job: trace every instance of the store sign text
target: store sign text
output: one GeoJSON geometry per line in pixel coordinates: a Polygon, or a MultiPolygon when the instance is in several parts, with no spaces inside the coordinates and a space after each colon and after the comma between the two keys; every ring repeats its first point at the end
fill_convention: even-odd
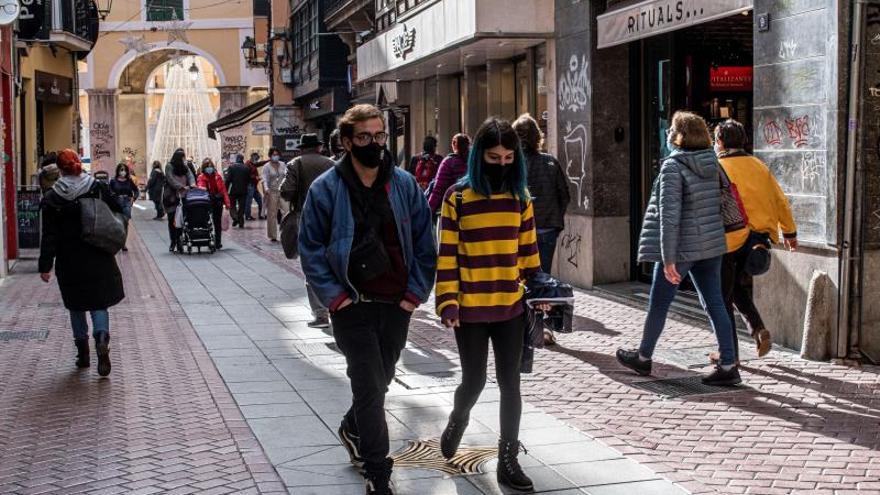
{"type": "Polygon", "coordinates": [[[749,66],[723,66],[710,69],[710,91],[751,91],[753,86],[753,67],[749,66]]]}
{"type": "Polygon", "coordinates": [[[408,29],[404,23],[402,32],[392,38],[392,51],[397,58],[405,58],[407,53],[413,50],[415,46],[415,38],[416,32],[415,28],[408,29]]]}

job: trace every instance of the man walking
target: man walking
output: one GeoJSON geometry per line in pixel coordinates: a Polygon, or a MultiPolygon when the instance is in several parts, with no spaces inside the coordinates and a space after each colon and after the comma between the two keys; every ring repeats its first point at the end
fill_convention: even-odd
{"type": "Polygon", "coordinates": [[[282,209],[280,192],[281,184],[285,177],[285,169],[281,160],[280,152],[275,148],[270,148],[270,161],[264,165],[261,173],[265,196],[266,214],[268,218],[267,225],[267,235],[271,242],[277,242],[278,238],[278,219],[279,213],[282,209]]]}
{"type": "Polygon", "coordinates": [[[722,269],[722,291],[730,318],[734,322],[734,306],[743,316],[756,345],[759,357],[766,355],[771,350],[771,337],[753,300],[753,277],[768,271],[770,264],[770,243],[778,243],[781,229],[785,247],[793,251],[797,249],[797,231],[789,203],[778,182],[764,163],[744,150],[747,140],[747,134],[743,124],[731,119],[719,124],[715,131],[715,149],[724,170],[732,183],[736,185],[748,217],[748,227],[726,234],[728,251],[723,260],[722,269]]]}
{"type": "MultiPolygon", "coordinates": [[[[280,187],[280,196],[290,203],[292,211],[297,215],[301,215],[308,191],[314,181],[322,174],[334,166],[334,161],[322,155],[323,144],[319,140],[316,134],[304,134],[301,138],[299,148],[301,155],[288,163],[285,177],[280,187]]],[[[313,328],[326,328],[330,326],[327,310],[321,303],[311,286],[306,282],[309,303],[314,319],[307,325],[313,328]]]]}
{"type": "Polygon", "coordinates": [[[259,167],[263,166],[268,161],[260,161],[260,153],[252,152],[250,160],[245,163],[249,170],[250,176],[250,181],[246,198],[245,207],[245,217],[248,220],[264,219],[263,198],[259,189],[260,179],[260,171],[259,167]],[[252,215],[252,208],[254,201],[257,202],[258,214],[256,219],[252,215]]]}
{"type": "Polygon", "coordinates": [[[336,343],[345,356],[353,395],[353,404],[342,420],[338,435],[355,465],[363,465],[367,495],[392,495],[390,479],[393,463],[389,456],[389,439],[384,408],[385,393],[393,377],[396,363],[405,344],[412,311],[428,298],[436,267],[436,257],[428,205],[413,177],[394,165],[385,146],[388,137],[382,113],[373,105],[357,105],[346,112],[339,124],[342,143],[347,152],[343,158],[313,183],[304,204],[299,242],[302,264],[307,280],[320,300],[330,311],[336,343]]]}
{"type": "Polygon", "coordinates": [[[232,204],[232,213],[233,227],[238,226],[244,229],[245,215],[245,207],[248,190],[251,179],[250,171],[244,162],[242,155],[239,154],[234,157],[235,163],[227,169],[225,179],[228,190],[228,194],[232,204]]]}

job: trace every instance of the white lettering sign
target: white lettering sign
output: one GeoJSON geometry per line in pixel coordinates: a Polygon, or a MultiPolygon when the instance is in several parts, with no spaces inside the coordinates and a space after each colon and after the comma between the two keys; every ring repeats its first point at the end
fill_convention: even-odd
{"type": "Polygon", "coordinates": [[[394,55],[398,58],[405,58],[407,53],[413,50],[415,45],[415,38],[416,32],[415,28],[407,29],[406,23],[402,25],[403,31],[392,39],[392,48],[394,55]]]}
{"type": "Polygon", "coordinates": [[[648,0],[635,5],[614,10],[598,17],[598,48],[604,48],[671,31],[729,16],[753,8],[753,0],[648,0]]]}

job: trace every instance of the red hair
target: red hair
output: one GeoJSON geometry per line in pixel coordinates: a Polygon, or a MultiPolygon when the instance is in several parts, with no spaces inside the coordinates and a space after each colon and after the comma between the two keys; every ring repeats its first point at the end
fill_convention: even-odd
{"type": "Polygon", "coordinates": [[[65,149],[58,154],[56,165],[57,165],[60,171],[66,175],[80,175],[82,171],[82,164],[78,155],[76,152],[70,149],[65,149]]]}

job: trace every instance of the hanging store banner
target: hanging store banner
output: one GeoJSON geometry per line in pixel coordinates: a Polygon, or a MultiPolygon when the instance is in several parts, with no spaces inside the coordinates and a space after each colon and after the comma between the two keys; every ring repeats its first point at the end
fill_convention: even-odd
{"type": "Polygon", "coordinates": [[[598,16],[598,48],[605,48],[715,20],[752,9],[754,0],[649,0],[631,6],[618,9],[598,16]]]}
{"type": "Polygon", "coordinates": [[[72,89],[73,87],[73,79],[58,75],[39,71],[35,71],[35,99],[42,102],[58,104],[69,105],[73,103],[72,89]]]}
{"type": "Polygon", "coordinates": [[[717,68],[710,68],[710,91],[733,92],[752,91],[753,87],[753,66],[721,66],[717,68]]]}
{"type": "Polygon", "coordinates": [[[52,21],[49,6],[49,0],[21,0],[20,5],[20,11],[18,20],[19,24],[19,28],[18,39],[24,40],[47,39],[49,30],[52,21]]]}

